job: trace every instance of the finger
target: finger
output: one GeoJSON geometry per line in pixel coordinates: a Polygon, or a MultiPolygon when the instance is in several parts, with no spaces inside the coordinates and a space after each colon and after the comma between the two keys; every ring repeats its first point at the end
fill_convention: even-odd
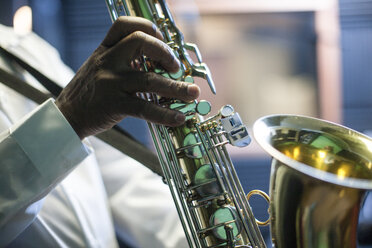
{"type": "Polygon", "coordinates": [[[141,31],[137,31],[127,36],[111,48],[107,50],[106,55],[106,60],[111,64],[110,68],[115,68],[120,71],[124,69],[130,68],[131,62],[136,59],[143,55],[148,57],[155,62],[159,63],[162,67],[168,71],[172,72],[176,72],[179,70],[180,64],[178,60],[168,45],[156,38],[145,33],[141,31]]]}
{"type": "Polygon", "coordinates": [[[122,102],[120,107],[121,111],[125,110],[128,115],[135,117],[140,118],[153,123],[160,124],[173,127],[181,125],[185,122],[185,115],[178,111],[165,108],[155,104],[136,97],[127,96],[123,102],[122,102]]]}
{"type": "Polygon", "coordinates": [[[136,31],[141,31],[152,36],[162,40],[164,39],[161,33],[154,23],[146,19],[137,17],[132,17],[120,16],[113,24],[111,27],[102,43],[105,47],[110,47],[114,45],[122,39],[132,33],[136,31]]]}
{"type": "Polygon", "coordinates": [[[111,82],[116,83],[115,88],[127,92],[131,94],[141,92],[155,93],[161,96],[169,98],[175,98],[187,102],[196,99],[200,94],[200,89],[197,85],[173,80],[152,72],[138,72],[134,72],[126,73],[125,76],[115,76],[111,78],[111,82]],[[127,83],[123,83],[126,81],[127,83]]]}

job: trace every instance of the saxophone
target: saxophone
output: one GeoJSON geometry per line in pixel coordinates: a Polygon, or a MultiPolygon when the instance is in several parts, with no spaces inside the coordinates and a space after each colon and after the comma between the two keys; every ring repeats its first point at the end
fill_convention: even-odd
{"type": "MultiPolygon", "coordinates": [[[[186,121],[184,125],[179,127],[170,127],[149,123],[149,127],[164,175],[176,205],[190,247],[266,247],[253,214],[226,149],[228,143],[239,147],[246,146],[251,142],[246,127],[242,122],[238,113],[229,105],[222,107],[218,114],[203,120],[203,116],[208,115],[212,107],[208,101],[196,101],[189,103],[181,102],[174,99],[163,99],[153,94],[147,94],[141,93],[142,98],[182,112],[186,115],[186,121]]],[[[122,15],[143,17],[155,23],[164,36],[166,42],[181,62],[181,68],[179,72],[172,74],[168,73],[160,68],[154,68],[149,58],[143,57],[142,64],[145,71],[152,71],[173,79],[190,83],[194,82],[194,77],[204,78],[208,83],[212,92],[216,92],[208,67],[202,60],[200,53],[196,45],[184,42],[183,36],[176,26],[165,1],[161,0],[107,0],[106,2],[113,21],[122,15]],[[193,61],[188,52],[193,52],[196,56],[197,62],[193,61]]]]}
{"type": "MultiPolygon", "coordinates": [[[[174,99],[165,99],[151,93],[137,93],[144,99],[183,112],[186,116],[186,123],[178,128],[148,123],[165,179],[169,187],[173,198],[190,247],[214,248],[219,247],[243,248],[254,247],[266,247],[258,226],[270,223],[273,245],[280,248],[297,247],[357,247],[357,234],[358,214],[366,193],[372,189],[372,139],[345,127],[321,120],[302,116],[280,115],[263,117],[254,124],[253,132],[258,143],[273,157],[270,186],[270,197],[260,190],[254,190],[245,195],[229,155],[226,149],[227,144],[245,148],[251,141],[246,127],[239,116],[230,105],[223,106],[217,114],[205,119],[211,109],[210,103],[204,100],[187,103],[174,99]],[[255,219],[248,201],[252,194],[259,194],[270,202],[270,219],[262,223],[255,219]]],[[[181,63],[181,70],[176,73],[169,73],[153,65],[150,59],[142,55],[141,62],[144,71],[152,71],[173,79],[194,84],[194,77],[203,78],[209,85],[212,92],[217,93],[207,65],[203,63],[199,50],[195,44],[186,43],[171,14],[165,0],[105,0],[113,22],[120,16],[136,16],[145,18],[156,24],[168,44],[181,63]],[[197,63],[191,59],[189,52],[195,53],[197,63]]]]}

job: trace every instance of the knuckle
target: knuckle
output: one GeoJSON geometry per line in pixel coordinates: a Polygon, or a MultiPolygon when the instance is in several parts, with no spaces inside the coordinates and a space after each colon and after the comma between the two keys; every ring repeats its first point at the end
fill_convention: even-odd
{"type": "Polygon", "coordinates": [[[108,81],[108,77],[102,70],[98,70],[95,74],[95,75],[94,79],[96,83],[100,85],[101,84],[103,84],[107,82],[108,81]]]}
{"type": "Polygon", "coordinates": [[[98,68],[101,68],[104,64],[104,60],[105,62],[104,56],[101,54],[97,54],[97,55],[93,57],[93,61],[94,65],[98,68]]]}
{"type": "Polygon", "coordinates": [[[167,122],[168,118],[168,110],[166,108],[162,108],[159,114],[159,120],[162,124],[163,123],[167,122]]]}
{"type": "Polygon", "coordinates": [[[135,50],[134,51],[135,56],[141,56],[143,53],[145,48],[145,44],[148,43],[148,38],[146,34],[144,32],[140,31],[136,31],[134,32],[128,36],[128,42],[131,43],[135,50]]]}
{"type": "Polygon", "coordinates": [[[179,84],[175,81],[171,80],[173,81],[168,81],[168,86],[170,89],[172,93],[177,93],[179,90],[179,84]]]}
{"type": "Polygon", "coordinates": [[[146,40],[147,39],[147,35],[144,32],[140,31],[136,31],[134,32],[130,35],[130,39],[135,41],[136,42],[142,42],[146,40]]]}
{"type": "Polygon", "coordinates": [[[148,90],[152,90],[152,86],[154,81],[156,80],[156,76],[157,76],[155,73],[151,72],[147,73],[145,75],[144,85],[144,88],[148,90]]]}
{"type": "Polygon", "coordinates": [[[125,27],[126,19],[126,17],[121,16],[119,17],[118,17],[112,25],[109,31],[110,32],[117,32],[123,28],[121,27],[125,27]]]}
{"type": "Polygon", "coordinates": [[[186,87],[185,83],[173,81],[173,83],[171,84],[173,92],[176,94],[180,95],[185,93],[184,91],[186,87]]]}
{"type": "Polygon", "coordinates": [[[145,105],[146,104],[137,104],[134,109],[136,110],[132,112],[132,116],[137,116],[142,119],[148,119],[148,109],[150,108],[146,108],[145,105]]]}
{"type": "Polygon", "coordinates": [[[112,24],[116,27],[124,26],[127,25],[128,21],[128,17],[126,16],[119,16],[115,22],[112,24]]]}

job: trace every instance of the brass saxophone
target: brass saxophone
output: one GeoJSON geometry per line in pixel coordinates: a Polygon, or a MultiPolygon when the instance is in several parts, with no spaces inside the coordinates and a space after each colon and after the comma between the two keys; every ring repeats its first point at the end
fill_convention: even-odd
{"type": "MultiPolygon", "coordinates": [[[[233,107],[229,105],[222,107],[219,113],[205,120],[201,117],[208,114],[212,106],[206,101],[186,103],[171,99],[164,99],[152,94],[140,94],[143,98],[183,112],[186,116],[186,123],[182,126],[174,128],[149,123],[150,130],[158,155],[166,181],[169,186],[188,240],[190,247],[265,247],[265,244],[225,146],[231,144],[238,146],[246,146],[251,142],[246,127],[242,122],[238,113],[235,113],[233,107]]],[[[207,81],[213,93],[215,93],[215,88],[207,65],[203,63],[200,53],[196,45],[185,42],[182,34],[178,29],[164,0],[107,0],[106,2],[113,21],[122,15],[143,17],[155,23],[164,36],[166,42],[172,49],[181,62],[181,68],[178,73],[170,74],[158,68],[153,68],[148,58],[142,57],[143,70],[151,70],[170,78],[177,80],[193,83],[193,77],[201,77],[207,81]],[[197,58],[197,62],[193,62],[188,52],[193,52],[197,58]]]]}
{"type": "MultiPolygon", "coordinates": [[[[372,141],[368,137],[344,127],[317,119],[299,116],[282,115],[265,117],[257,121],[254,126],[254,135],[259,144],[273,157],[270,187],[270,199],[263,191],[255,190],[245,195],[226,148],[228,144],[240,147],[248,146],[250,139],[246,127],[231,105],[226,105],[215,115],[206,119],[202,118],[210,112],[211,106],[207,101],[181,102],[174,99],[164,99],[154,94],[140,93],[139,96],[145,99],[182,112],[187,116],[184,126],[174,128],[148,123],[162,169],[173,198],[190,247],[212,248],[217,247],[267,247],[257,225],[271,224],[272,241],[275,247],[356,247],[356,232],[360,207],[366,192],[372,189],[372,141]],[[247,199],[253,194],[259,194],[270,202],[270,219],[264,222],[256,221],[247,199]]],[[[208,67],[203,62],[199,51],[196,45],[185,42],[182,34],[176,26],[165,0],[105,0],[113,22],[121,15],[143,17],[153,22],[163,34],[166,42],[181,62],[181,68],[179,72],[172,74],[154,66],[149,58],[141,57],[141,63],[145,71],[152,71],[173,79],[190,83],[194,82],[194,77],[200,77],[207,81],[212,92],[216,92],[208,67]],[[189,52],[195,53],[197,63],[190,58],[189,52]]]]}

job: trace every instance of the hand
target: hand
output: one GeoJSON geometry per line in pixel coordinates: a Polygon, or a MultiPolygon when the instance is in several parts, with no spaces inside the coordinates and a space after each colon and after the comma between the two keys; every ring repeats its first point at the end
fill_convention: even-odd
{"type": "Polygon", "coordinates": [[[112,26],[103,41],[78,71],[72,80],[56,99],[56,104],[81,139],[98,133],[110,128],[127,116],[139,117],[148,121],[169,126],[178,126],[185,122],[185,116],[180,112],[168,109],[136,97],[136,92],[152,92],[165,97],[171,97],[186,101],[190,101],[198,97],[200,90],[197,85],[174,81],[154,73],[137,70],[133,65],[140,56],[145,55],[170,72],[175,72],[179,70],[179,62],[170,49],[162,40],[162,35],[153,23],[142,18],[130,17],[120,17],[112,26]]]}

